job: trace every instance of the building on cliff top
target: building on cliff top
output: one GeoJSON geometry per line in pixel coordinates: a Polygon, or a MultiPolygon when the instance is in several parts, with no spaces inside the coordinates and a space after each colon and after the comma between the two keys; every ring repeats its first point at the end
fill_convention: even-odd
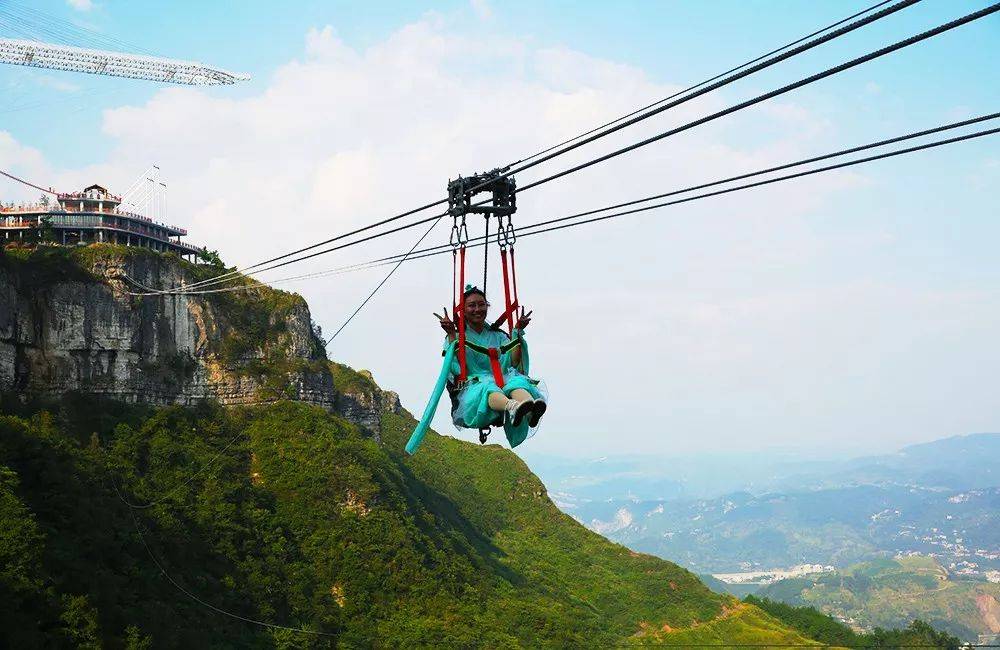
{"type": "Polygon", "coordinates": [[[106,188],[96,184],[74,193],[58,193],[55,206],[44,202],[31,205],[0,207],[0,226],[5,244],[33,240],[43,231],[50,228],[55,243],[65,245],[83,245],[93,243],[108,243],[143,247],[162,252],[172,252],[193,261],[202,249],[179,240],[188,233],[185,229],[167,225],[121,208],[122,198],[111,194],[106,188]]]}

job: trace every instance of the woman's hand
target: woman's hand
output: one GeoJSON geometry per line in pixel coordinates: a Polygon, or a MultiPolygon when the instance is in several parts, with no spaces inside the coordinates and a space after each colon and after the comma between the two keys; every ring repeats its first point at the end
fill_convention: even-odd
{"type": "Polygon", "coordinates": [[[521,312],[516,323],[515,328],[519,330],[523,330],[530,324],[532,311],[525,313],[525,310],[522,306],[521,312]]]}
{"type": "Polygon", "coordinates": [[[436,313],[433,314],[439,321],[441,327],[450,338],[457,334],[457,325],[449,318],[447,308],[444,308],[441,316],[436,313]]]}

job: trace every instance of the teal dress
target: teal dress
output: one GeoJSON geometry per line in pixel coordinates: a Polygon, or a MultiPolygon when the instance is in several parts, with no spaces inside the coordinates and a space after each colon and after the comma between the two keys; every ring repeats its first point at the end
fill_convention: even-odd
{"type": "MultiPolygon", "coordinates": [[[[511,366],[511,350],[499,357],[504,381],[503,388],[497,387],[489,356],[466,346],[467,382],[453,399],[452,419],[456,426],[479,429],[503,423],[503,414],[489,409],[488,398],[490,393],[501,392],[509,397],[512,391],[520,388],[526,391],[535,399],[544,397],[538,386],[538,382],[528,377],[521,369],[527,370],[527,345],[522,343],[521,363],[516,367],[511,366]]],[[[486,326],[481,333],[470,327],[466,327],[466,339],[473,344],[486,348],[499,348],[511,340],[506,333],[486,326]]],[[[449,375],[449,384],[454,385],[460,372],[460,367],[456,356],[449,375]]],[[[523,333],[515,329],[514,336],[523,338],[523,333]]],[[[446,339],[445,348],[450,344],[446,339]]]]}

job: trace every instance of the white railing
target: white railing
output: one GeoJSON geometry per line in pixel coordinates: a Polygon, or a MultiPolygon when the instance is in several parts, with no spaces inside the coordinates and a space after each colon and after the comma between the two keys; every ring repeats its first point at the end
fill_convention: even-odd
{"type": "MultiPolygon", "coordinates": [[[[82,228],[106,230],[138,235],[195,253],[200,252],[202,248],[191,244],[170,239],[169,236],[163,237],[153,233],[153,229],[140,225],[136,225],[126,221],[124,225],[119,225],[107,222],[107,218],[97,215],[72,216],[63,214],[54,216],[50,220],[49,225],[54,228],[82,228]]],[[[16,229],[35,228],[39,227],[39,216],[26,219],[20,217],[14,218],[9,216],[0,218],[0,229],[16,229]]]]}
{"type": "Polygon", "coordinates": [[[117,216],[154,225],[175,232],[171,234],[187,235],[188,233],[186,229],[156,221],[142,215],[118,209],[90,210],[81,210],[77,208],[58,206],[47,206],[39,204],[37,205],[24,205],[9,207],[0,207],[0,215],[9,214],[42,215],[81,214],[87,214],[117,216]]]}

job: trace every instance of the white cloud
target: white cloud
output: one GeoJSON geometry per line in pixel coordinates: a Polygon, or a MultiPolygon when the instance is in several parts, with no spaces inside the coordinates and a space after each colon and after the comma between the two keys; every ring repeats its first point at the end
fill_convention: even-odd
{"type": "Polygon", "coordinates": [[[92,0],[67,0],[67,5],[74,9],[78,11],[82,11],[86,12],[92,10],[95,6],[92,0]]]}
{"type": "Polygon", "coordinates": [[[494,12],[489,0],[470,0],[470,4],[473,10],[479,19],[485,21],[491,20],[494,16],[494,12]]]}
{"type": "Polygon", "coordinates": [[[60,92],[71,93],[80,91],[80,86],[76,84],[57,78],[46,75],[38,75],[35,79],[37,84],[42,87],[60,92]]]}
{"type": "MultiPolygon", "coordinates": [[[[53,172],[39,150],[20,144],[8,131],[0,131],[0,169],[11,172],[30,182],[42,183],[42,179],[51,178],[53,172]]],[[[7,202],[27,202],[39,198],[39,191],[17,183],[4,182],[3,189],[3,199],[7,202]]]]}
{"type": "Polygon", "coordinates": [[[991,157],[987,157],[978,166],[974,167],[972,172],[969,176],[969,182],[971,186],[980,189],[986,189],[992,187],[996,187],[998,181],[1000,181],[1000,159],[991,157]]]}

